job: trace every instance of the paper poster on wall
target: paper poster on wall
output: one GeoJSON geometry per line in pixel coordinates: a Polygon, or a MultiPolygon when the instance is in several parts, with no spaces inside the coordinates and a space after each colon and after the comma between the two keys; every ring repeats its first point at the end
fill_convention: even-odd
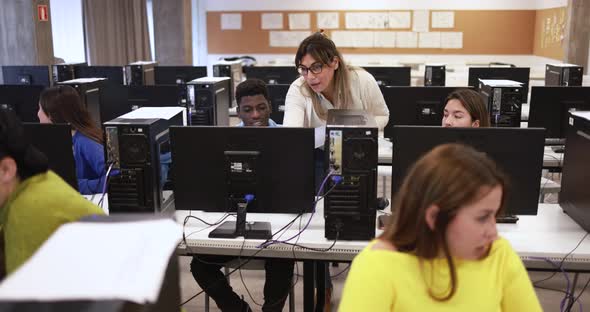
{"type": "Polygon", "coordinates": [[[298,47],[303,40],[310,35],[310,31],[269,31],[269,43],[271,47],[298,47]]]}
{"type": "Polygon", "coordinates": [[[317,28],[320,29],[338,29],[339,27],[339,13],[337,12],[319,12],[321,13],[317,13],[317,28]]]}
{"type": "Polygon", "coordinates": [[[452,49],[459,49],[463,48],[463,41],[462,32],[441,32],[441,48],[452,49]]]}
{"type": "Polygon", "coordinates": [[[454,28],[454,12],[450,11],[440,11],[436,12],[432,12],[432,28],[454,28]]]}
{"type": "Polygon", "coordinates": [[[411,17],[410,12],[389,12],[389,28],[408,29],[410,28],[411,24],[411,17]]]}
{"type": "Polygon", "coordinates": [[[375,31],[374,34],[374,47],[379,48],[392,48],[397,47],[395,43],[396,39],[395,32],[391,31],[375,31]]]}
{"type": "Polygon", "coordinates": [[[310,29],[310,14],[308,13],[292,13],[288,15],[289,19],[289,29],[310,29]]]}
{"type": "Polygon", "coordinates": [[[389,27],[389,14],[385,12],[373,12],[369,13],[363,12],[351,12],[345,14],[345,27],[348,29],[384,29],[389,27]]]}
{"type": "Polygon", "coordinates": [[[417,48],[418,34],[414,32],[396,32],[396,47],[401,48],[417,48]]]}
{"type": "Polygon", "coordinates": [[[224,30],[241,30],[242,26],[242,15],[239,13],[225,13],[221,14],[221,29],[224,30]]]}
{"type": "Polygon", "coordinates": [[[415,32],[428,32],[429,30],[429,11],[425,10],[418,10],[413,12],[413,23],[412,30],[415,32]]]}
{"type": "Polygon", "coordinates": [[[419,39],[418,43],[419,48],[440,48],[441,46],[441,36],[440,32],[425,32],[423,33],[419,33],[419,39]]]}
{"type": "Polygon", "coordinates": [[[334,42],[337,47],[360,48],[369,48],[374,46],[374,33],[370,31],[333,31],[331,34],[331,38],[334,42]]]}
{"type": "Polygon", "coordinates": [[[264,29],[283,29],[283,14],[281,13],[263,13],[261,16],[261,28],[264,29]]]}

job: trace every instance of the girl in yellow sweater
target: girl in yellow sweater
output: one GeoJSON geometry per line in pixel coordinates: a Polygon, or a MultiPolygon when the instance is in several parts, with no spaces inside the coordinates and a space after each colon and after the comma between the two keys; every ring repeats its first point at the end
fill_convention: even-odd
{"type": "Polygon", "coordinates": [[[541,311],[540,305],[526,271],[519,257],[505,239],[498,237],[495,218],[505,203],[507,181],[490,158],[470,147],[457,144],[446,144],[435,148],[415,163],[407,175],[398,193],[394,207],[395,219],[380,236],[368,245],[354,260],[344,288],[339,311],[541,311]]]}

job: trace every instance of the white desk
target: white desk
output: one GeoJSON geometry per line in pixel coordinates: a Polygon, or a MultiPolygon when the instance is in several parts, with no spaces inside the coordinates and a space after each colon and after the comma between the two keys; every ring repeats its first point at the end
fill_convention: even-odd
{"type": "MultiPolygon", "coordinates": [[[[393,152],[393,147],[391,142],[383,138],[379,138],[378,143],[378,163],[382,165],[388,164],[392,164],[393,152]]],[[[563,153],[555,153],[550,147],[546,146],[544,150],[543,168],[561,168],[563,165],[563,153]]]]}
{"type": "MultiPolygon", "coordinates": [[[[498,224],[499,233],[509,241],[529,269],[552,269],[551,265],[544,261],[532,257],[542,257],[558,262],[575,247],[586,232],[568,216],[564,213],[558,204],[540,204],[538,215],[534,216],[519,216],[520,220],[515,224],[498,224]]],[[[251,256],[255,254],[259,257],[291,258],[330,261],[350,261],[369,243],[366,241],[338,241],[330,251],[323,252],[308,250],[283,244],[272,245],[263,250],[257,247],[263,240],[223,239],[212,239],[207,237],[210,230],[201,222],[191,219],[184,230],[187,237],[187,246],[183,244],[177,249],[180,254],[188,254],[195,253],[251,256]]],[[[327,248],[334,242],[324,238],[324,222],[322,208],[320,204],[309,226],[302,234],[297,243],[307,247],[318,248],[327,248]]],[[[564,261],[564,267],[573,270],[590,270],[590,237],[587,237],[573,253],[564,261]]],[[[293,219],[296,215],[276,214],[256,214],[252,213],[247,216],[247,221],[272,221],[273,232],[279,229],[293,219]]],[[[201,211],[192,211],[192,214],[212,223],[219,219],[223,215],[219,213],[205,213],[201,211]]],[[[281,238],[286,239],[296,234],[299,222],[296,222],[281,238]]],[[[176,211],[177,222],[182,223],[189,211],[176,211]]],[[[306,213],[303,217],[303,227],[311,215],[306,213]]]]}

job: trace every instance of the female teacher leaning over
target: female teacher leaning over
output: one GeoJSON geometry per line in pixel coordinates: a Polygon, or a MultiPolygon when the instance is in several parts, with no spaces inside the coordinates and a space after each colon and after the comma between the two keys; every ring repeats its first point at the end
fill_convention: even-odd
{"type": "Polygon", "coordinates": [[[379,129],[383,129],[388,122],[389,112],[379,87],[373,76],[361,68],[347,66],[332,40],[328,39],[322,32],[316,32],[302,41],[296,53],[295,64],[301,77],[292,83],[286,96],[285,105],[284,126],[301,127],[320,127],[326,125],[327,109],[364,109],[375,117],[379,129]]]}

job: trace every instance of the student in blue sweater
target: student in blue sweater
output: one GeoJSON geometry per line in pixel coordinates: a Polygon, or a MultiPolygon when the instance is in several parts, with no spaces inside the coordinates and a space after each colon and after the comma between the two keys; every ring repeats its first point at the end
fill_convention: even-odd
{"type": "Polygon", "coordinates": [[[73,147],[79,190],[81,194],[94,194],[103,192],[106,172],[105,167],[103,139],[103,132],[94,122],[91,118],[89,113],[83,105],[77,92],[73,87],[65,85],[61,85],[45,89],[40,95],[38,116],[41,123],[66,123],[72,126],[73,147]]]}

